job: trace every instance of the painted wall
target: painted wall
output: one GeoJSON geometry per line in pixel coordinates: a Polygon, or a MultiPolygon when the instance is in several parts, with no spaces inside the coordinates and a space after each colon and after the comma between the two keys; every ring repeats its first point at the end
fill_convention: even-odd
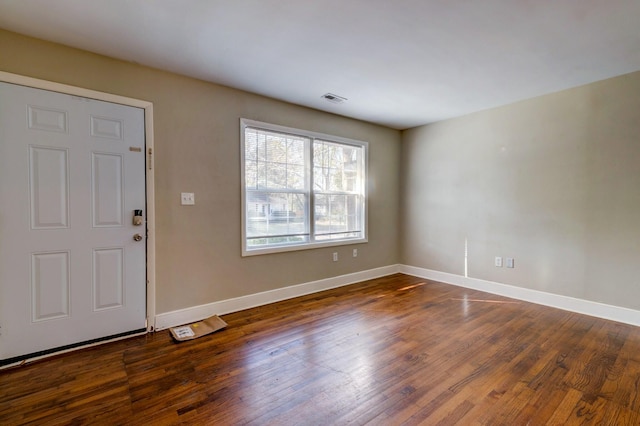
{"type": "Polygon", "coordinates": [[[403,131],[402,167],[401,260],[404,264],[461,275],[465,275],[465,245],[467,250],[466,264],[469,277],[476,278],[640,310],[640,95],[640,72],[631,74],[438,123],[403,131]],[[494,256],[515,257],[515,269],[494,267],[494,256]]]}
{"type": "Polygon", "coordinates": [[[401,135],[398,131],[281,102],[248,93],[38,40],[0,30],[0,70],[23,75],[154,102],[156,218],[157,223],[157,313],[161,313],[354,272],[395,264],[399,261],[398,235],[399,175],[401,135]],[[345,137],[369,142],[369,243],[242,258],[241,254],[240,151],[239,121],[241,117],[345,137]],[[196,206],[180,206],[180,192],[195,192],[196,206]],[[350,257],[353,246],[359,249],[359,258],[350,257]],[[340,261],[334,264],[331,254],[339,251],[340,261]]]}

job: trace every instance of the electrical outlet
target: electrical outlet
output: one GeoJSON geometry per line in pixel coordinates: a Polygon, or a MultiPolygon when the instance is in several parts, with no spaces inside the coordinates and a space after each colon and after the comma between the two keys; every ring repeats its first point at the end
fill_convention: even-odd
{"type": "Polygon", "coordinates": [[[497,267],[501,267],[503,266],[502,257],[495,257],[495,266],[497,267]]]}
{"type": "Polygon", "coordinates": [[[354,258],[358,256],[358,250],[359,249],[355,248],[353,250],[353,256],[354,258]]]}
{"type": "Polygon", "coordinates": [[[339,253],[335,252],[333,254],[333,261],[336,262],[338,261],[338,254],[339,253]]]}
{"type": "Polygon", "coordinates": [[[514,258],[506,258],[506,267],[509,268],[514,268],[514,258]]]}
{"type": "Polygon", "coordinates": [[[193,193],[181,193],[181,205],[194,205],[195,203],[195,194],[193,193]]]}

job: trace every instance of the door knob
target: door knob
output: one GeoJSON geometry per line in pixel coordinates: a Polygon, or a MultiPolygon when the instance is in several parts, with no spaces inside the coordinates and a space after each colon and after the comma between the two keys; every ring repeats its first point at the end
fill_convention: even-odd
{"type": "Polygon", "coordinates": [[[134,235],[133,238],[136,241],[141,241],[143,237],[142,236],[142,235],[138,234],[138,233],[134,235]]]}

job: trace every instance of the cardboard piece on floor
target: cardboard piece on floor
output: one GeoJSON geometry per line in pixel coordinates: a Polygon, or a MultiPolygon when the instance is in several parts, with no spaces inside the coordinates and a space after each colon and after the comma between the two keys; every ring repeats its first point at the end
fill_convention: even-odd
{"type": "Polygon", "coordinates": [[[195,339],[209,334],[219,330],[225,328],[228,324],[216,315],[198,322],[183,326],[169,328],[174,339],[178,341],[183,341],[195,339]]]}

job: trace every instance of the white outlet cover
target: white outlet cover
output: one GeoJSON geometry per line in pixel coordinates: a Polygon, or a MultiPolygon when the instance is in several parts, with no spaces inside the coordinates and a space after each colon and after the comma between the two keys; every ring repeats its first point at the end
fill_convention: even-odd
{"type": "Polygon", "coordinates": [[[502,257],[495,257],[495,266],[497,267],[501,267],[503,266],[502,261],[502,257]]]}
{"type": "Polygon", "coordinates": [[[194,205],[195,203],[195,194],[193,193],[181,193],[181,205],[194,205]]]}

